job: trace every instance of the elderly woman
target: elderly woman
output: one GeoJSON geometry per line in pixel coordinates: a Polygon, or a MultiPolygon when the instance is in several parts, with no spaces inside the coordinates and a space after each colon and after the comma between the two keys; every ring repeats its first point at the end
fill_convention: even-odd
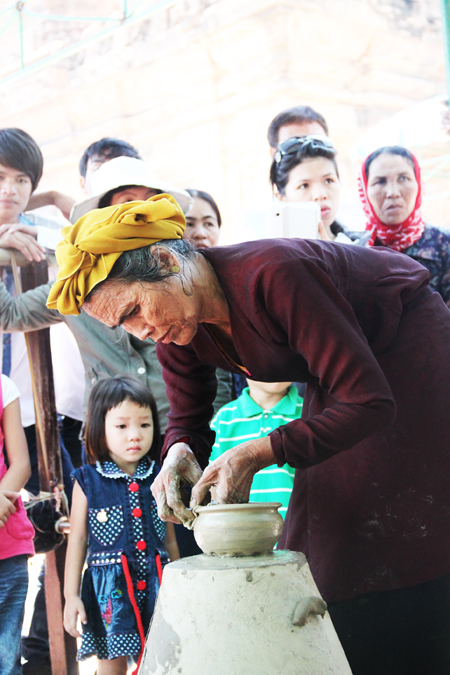
{"type": "Polygon", "coordinates": [[[409,150],[400,146],[386,146],[378,149],[369,155],[363,163],[358,183],[361,202],[367,218],[366,229],[373,231],[368,245],[382,245],[403,253],[416,260],[430,271],[430,287],[440,293],[446,304],[450,307],[450,233],[425,224],[421,214],[422,184],[420,167],[416,158],[409,150]]]}
{"type": "Polygon", "coordinates": [[[188,522],[192,516],[181,500],[180,483],[194,484],[193,503],[203,501],[212,485],[220,502],[246,502],[255,471],[274,463],[293,465],[297,472],[281,546],[306,553],[316,581],[325,599],[355,675],[450,672],[450,426],[447,419],[450,396],[450,315],[439,295],[428,290],[428,272],[415,262],[395,252],[306,240],[268,240],[196,251],[182,239],[185,218],[172,196],[162,194],[149,200],[91,212],[64,232],[65,239],[57,250],[60,272],[47,304],[65,314],[84,311],[111,327],[121,325],[137,337],[155,339],[171,405],[163,455],[164,464],[154,492],[163,519],[188,522]],[[303,418],[280,427],[265,438],[249,441],[230,450],[206,468],[214,437],[208,426],[216,387],[215,367],[246,373],[260,381],[298,380],[308,382],[303,418]]]}

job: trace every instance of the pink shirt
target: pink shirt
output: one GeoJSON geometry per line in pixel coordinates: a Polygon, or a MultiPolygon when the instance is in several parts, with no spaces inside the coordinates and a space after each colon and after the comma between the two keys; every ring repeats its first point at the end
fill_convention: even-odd
{"type": "MultiPolygon", "coordinates": [[[[34,529],[26,514],[21,498],[19,497],[16,503],[16,512],[9,517],[4,527],[0,528],[0,559],[4,559],[23,554],[34,555],[34,547],[33,543],[34,533],[34,529]]],[[[6,473],[7,469],[3,452],[0,450],[0,481],[6,473]]],[[[0,418],[3,414],[3,391],[0,385],[0,418]]],[[[0,424],[0,448],[3,443],[4,436],[2,428],[0,424]]]]}

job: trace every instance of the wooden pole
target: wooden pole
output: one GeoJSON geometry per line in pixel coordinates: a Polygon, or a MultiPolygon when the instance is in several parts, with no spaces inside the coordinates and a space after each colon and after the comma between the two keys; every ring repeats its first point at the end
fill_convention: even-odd
{"type": "Polygon", "coordinates": [[[64,569],[67,546],[66,542],[56,550],[46,554],[45,595],[49,638],[52,675],[79,675],[78,664],[76,660],[77,648],[76,639],[69,635],[63,628],[63,620],[64,598],[63,594],[64,574],[64,569]]]}
{"type": "MultiPolygon", "coordinates": [[[[36,436],[40,482],[40,490],[53,491],[54,487],[63,487],[63,477],[57,421],[49,329],[42,329],[26,333],[27,346],[29,353],[33,384],[33,391],[36,413],[36,436]],[[46,454],[42,448],[47,448],[46,454]]],[[[79,671],[76,656],[77,647],[76,640],[63,630],[63,610],[64,604],[63,593],[66,544],[64,543],[60,548],[46,555],[45,593],[52,671],[52,675],[78,675],[79,671]]],[[[43,261],[21,268],[22,287],[24,291],[48,282],[47,262],[43,261]]]]}
{"type": "MultiPolygon", "coordinates": [[[[40,490],[51,491],[56,487],[63,488],[63,481],[55,398],[49,328],[39,330],[27,332],[25,336],[30,360],[30,367],[32,374],[33,392],[36,415],[36,436],[38,455],[40,481],[40,490]],[[43,447],[47,448],[47,454],[43,453],[43,447]]],[[[23,292],[48,282],[48,272],[46,260],[23,268],[21,275],[23,292]]]]}

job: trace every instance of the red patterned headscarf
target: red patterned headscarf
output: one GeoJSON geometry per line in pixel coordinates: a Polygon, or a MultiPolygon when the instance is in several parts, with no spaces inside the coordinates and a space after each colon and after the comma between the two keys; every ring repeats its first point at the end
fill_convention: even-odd
{"type": "Polygon", "coordinates": [[[394,225],[388,225],[382,222],[375,213],[367,194],[367,181],[365,167],[368,158],[363,162],[360,175],[358,178],[358,190],[360,199],[367,219],[366,230],[372,230],[372,235],[367,245],[373,246],[377,239],[384,245],[397,251],[401,251],[407,248],[420,239],[424,231],[425,223],[422,218],[420,207],[422,200],[422,187],[421,172],[419,164],[415,156],[411,153],[414,163],[414,168],[415,176],[418,186],[418,192],[413,210],[406,220],[401,223],[394,225]]]}

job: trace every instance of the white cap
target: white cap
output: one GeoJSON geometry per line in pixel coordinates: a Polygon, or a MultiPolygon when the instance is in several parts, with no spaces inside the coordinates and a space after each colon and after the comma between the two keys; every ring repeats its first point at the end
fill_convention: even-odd
{"type": "Polygon", "coordinates": [[[151,174],[148,165],[143,161],[132,157],[121,156],[106,162],[94,173],[91,180],[93,196],[75,204],[72,209],[69,222],[74,223],[81,217],[90,211],[97,208],[102,197],[110,191],[124,186],[142,186],[171,194],[177,201],[184,213],[188,211],[192,202],[192,198],[186,191],[154,178],[151,174]]]}

